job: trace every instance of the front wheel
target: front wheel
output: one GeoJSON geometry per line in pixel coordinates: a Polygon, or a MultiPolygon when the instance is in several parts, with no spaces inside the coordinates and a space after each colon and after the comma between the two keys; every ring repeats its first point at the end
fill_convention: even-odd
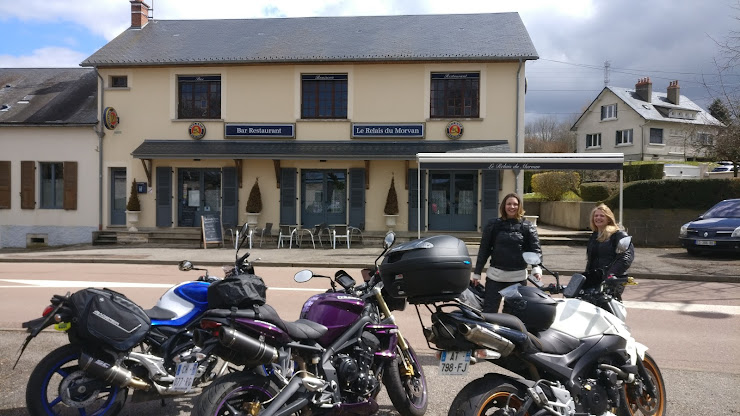
{"type": "Polygon", "coordinates": [[[625,392],[627,400],[627,412],[622,412],[623,416],[635,416],[639,415],[646,416],[664,416],[666,413],[666,393],[664,381],[661,373],[655,361],[650,355],[646,353],[643,362],[647,375],[655,387],[656,391],[656,395],[652,397],[643,384],[638,381],[634,383],[625,385],[625,392]]]}
{"type": "Polygon", "coordinates": [[[31,373],[26,390],[26,404],[29,412],[32,416],[63,415],[78,415],[112,416],[119,413],[124,405],[128,390],[111,385],[90,376],[79,369],[78,361],[80,356],[81,350],[79,346],[68,344],[54,350],[41,360],[31,373]]]}
{"type": "Polygon", "coordinates": [[[397,350],[396,358],[388,364],[383,376],[383,383],[385,384],[388,396],[396,409],[402,416],[422,416],[426,411],[428,404],[427,385],[422,366],[421,366],[413,349],[409,345],[408,352],[409,363],[413,369],[413,376],[407,371],[403,361],[403,352],[399,346],[397,350]]]}
{"type": "MultiPolygon", "coordinates": [[[[514,416],[522,406],[526,393],[521,389],[501,378],[495,377],[484,377],[475,380],[466,385],[457,395],[453,401],[448,412],[448,416],[482,416],[486,415],[497,416],[514,416]]],[[[527,411],[523,416],[530,416],[527,411]]]]}
{"type": "Polygon", "coordinates": [[[192,416],[243,415],[256,416],[269,406],[265,402],[273,398],[278,392],[277,386],[269,379],[253,375],[236,372],[218,378],[207,387],[203,391],[197,399],[192,412],[192,416]]]}

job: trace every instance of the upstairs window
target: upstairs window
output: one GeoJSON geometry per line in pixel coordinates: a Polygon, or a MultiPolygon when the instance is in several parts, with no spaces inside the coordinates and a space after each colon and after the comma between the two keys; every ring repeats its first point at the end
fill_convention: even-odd
{"type": "Polygon", "coordinates": [[[698,143],[702,145],[706,145],[710,146],[713,145],[713,137],[708,133],[697,133],[697,139],[698,143]]]}
{"type": "Polygon", "coordinates": [[[304,74],[301,78],[302,97],[301,114],[301,119],[346,119],[348,111],[348,74],[304,74]]]}
{"type": "Polygon", "coordinates": [[[606,106],[601,106],[601,120],[617,119],[617,104],[615,103],[616,104],[604,105],[606,106]]]}
{"type": "Polygon", "coordinates": [[[479,109],[480,85],[480,73],[431,73],[430,110],[430,118],[452,118],[461,117],[476,118],[480,117],[479,109]]]}
{"type": "Polygon", "coordinates": [[[650,128],[650,134],[649,143],[652,144],[663,144],[663,129],[657,128],[650,128]]]}
{"type": "Polygon", "coordinates": [[[629,129],[625,130],[618,130],[616,133],[616,145],[623,145],[632,144],[633,142],[633,129],[629,129]]]}
{"type": "Polygon", "coordinates": [[[178,119],[221,119],[221,75],[213,76],[178,76],[178,119]]]}
{"type": "Polygon", "coordinates": [[[110,79],[110,87],[113,88],[127,88],[128,86],[127,80],[127,76],[111,76],[110,79]]]}
{"type": "Polygon", "coordinates": [[[592,148],[601,147],[601,136],[600,132],[595,134],[587,134],[586,137],[586,148],[592,148]]]}

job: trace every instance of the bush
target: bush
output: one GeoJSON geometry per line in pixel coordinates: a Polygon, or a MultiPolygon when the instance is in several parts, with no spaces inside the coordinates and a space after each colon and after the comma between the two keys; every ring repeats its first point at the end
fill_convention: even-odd
{"type": "Polygon", "coordinates": [[[580,176],[575,172],[545,172],[532,175],[532,188],[535,192],[540,194],[550,201],[559,201],[567,191],[572,191],[577,192],[580,182],[580,176]]]}
{"type": "Polygon", "coordinates": [[[596,202],[604,201],[610,196],[610,192],[609,187],[604,184],[600,183],[591,183],[587,184],[581,184],[580,189],[580,196],[583,201],[596,202]]]}
{"type": "Polygon", "coordinates": [[[126,211],[140,211],[140,201],[138,195],[137,184],[135,179],[133,179],[130,191],[130,195],[126,207],[126,211]]]}
{"type": "Polygon", "coordinates": [[[397,196],[394,183],[394,178],[392,178],[391,184],[388,192],[387,197],[386,203],[384,209],[384,214],[389,215],[398,215],[399,211],[397,196]]]}
{"type": "MultiPolygon", "coordinates": [[[[655,180],[637,181],[625,185],[623,207],[627,209],[685,209],[706,210],[721,200],[735,198],[740,198],[740,180],[724,179],[701,179],[683,180],[677,179],[675,180],[655,180]]],[[[615,193],[604,202],[613,209],[619,208],[619,194],[615,193]]]]}
{"type": "Polygon", "coordinates": [[[252,188],[251,188],[246,207],[246,212],[251,213],[260,213],[262,210],[261,192],[258,184],[258,180],[256,180],[252,188]]]}
{"type": "Polygon", "coordinates": [[[663,179],[664,165],[663,163],[651,163],[638,163],[626,164],[623,166],[624,176],[624,182],[631,182],[640,180],[663,179]]]}

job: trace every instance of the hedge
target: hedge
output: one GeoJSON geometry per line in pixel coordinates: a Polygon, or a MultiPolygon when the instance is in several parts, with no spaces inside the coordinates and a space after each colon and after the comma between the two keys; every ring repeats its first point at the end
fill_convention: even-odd
{"type": "MultiPolygon", "coordinates": [[[[628,209],[688,209],[705,210],[722,200],[727,199],[740,198],[740,180],[726,179],[688,179],[684,180],[648,180],[632,182],[624,186],[623,197],[623,208],[628,209]]],[[[615,193],[604,202],[613,209],[619,208],[619,194],[615,193]]]]}
{"type": "Polygon", "coordinates": [[[663,178],[664,168],[664,163],[643,163],[639,164],[623,164],[624,180],[626,182],[630,182],[642,180],[661,179],[663,178]]]}
{"type": "Polygon", "coordinates": [[[548,200],[554,201],[560,200],[563,195],[569,191],[576,191],[580,183],[580,175],[575,172],[563,172],[558,171],[554,172],[546,172],[533,174],[531,183],[533,191],[542,195],[548,200]]]}
{"type": "Polygon", "coordinates": [[[610,195],[610,191],[608,186],[602,183],[586,183],[580,185],[580,196],[583,201],[593,202],[597,202],[606,200],[610,195]]]}

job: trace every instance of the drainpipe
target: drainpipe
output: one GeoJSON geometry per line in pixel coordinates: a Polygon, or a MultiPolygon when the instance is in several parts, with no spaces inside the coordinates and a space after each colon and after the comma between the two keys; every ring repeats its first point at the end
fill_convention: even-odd
{"type": "MultiPolygon", "coordinates": [[[[99,226],[99,231],[102,231],[103,227],[103,148],[103,138],[105,134],[103,126],[102,112],[98,111],[98,123],[96,132],[98,137],[99,171],[99,226]]],[[[100,110],[104,108],[104,81],[96,66],[94,69],[96,74],[100,81],[100,105],[97,110],[100,110]]]]}
{"type": "MultiPolygon", "coordinates": [[[[523,59],[519,58],[519,64],[516,76],[516,99],[515,128],[515,153],[519,153],[519,144],[520,140],[519,127],[519,116],[520,108],[519,104],[520,100],[520,75],[523,64],[522,60],[523,59]]],[[[519,182],[521,173],[521,169],[515,172],[515,193],[520,195],[519,182]]]]}

